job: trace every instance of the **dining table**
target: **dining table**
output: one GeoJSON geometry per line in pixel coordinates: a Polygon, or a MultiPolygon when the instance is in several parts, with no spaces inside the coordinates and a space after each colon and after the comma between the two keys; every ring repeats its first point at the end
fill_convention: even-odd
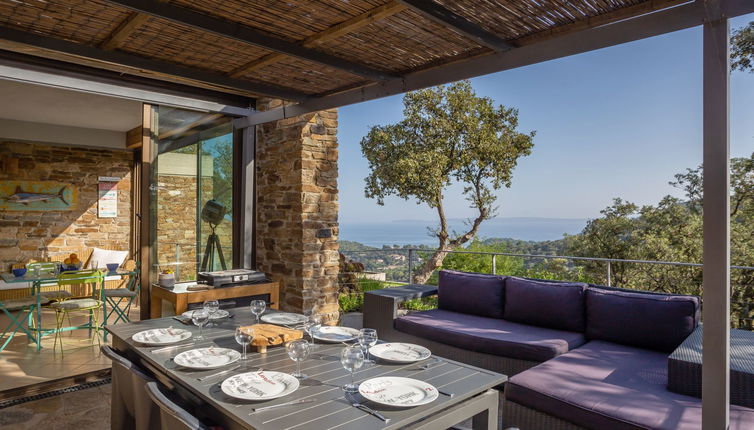
{"type": "MultiPolygon", "coordinates": [[[[10,286],[17,286],[18,289],[29,288],[30,292],[30,296],[36,297],[37,302],[36,307],[36,313],[34,316],[36,324],[29,330],[37,334],[33,340],[36,345],[37,351],[42,350],[41,341],[43,336],[54,334],[56,329],[42,327],[42,314],[41,310],[43,294],[41,290],[43,286],[56,286],[60,273],[52,270],[39,270],[35,272],[29,270],[22,276],[17,276],[12,273],[0,272],[0,277],[4,282],[10,286]]],[[[116,271],[106,271],[100,288],[104,288],[105,281],[119,280],[128,277],[133,281],[138,275],[138,270],[130,270],[119,267],[116,271]]]]}
{"type": "MultiPolygon", "coordinates": [[[[267,353],[251,352],[246,361],[237,361],[226,366],[209,370],[196,370],[179,366],[174,359],[180,354],[194,349],[211,347],[241,350],[234,337],[236,327],[254,324],[255,319],[247,307],[229,309],[228,317],[203,330],[203,340],[194,340],[200,329],[190,323],[182,323],[171,317],[107,326],[112,338],[112,348],[149,373],[175,395],[188,411],[202,421],[228,429],[253,429],[264,430],[297,429],[315,430],[322,429],[444,429],[469,420],[475,430],[490,430],[498,428],[499,389],[508,378],[504,375],[440,357],[430,357],[417,362],[403,363],[385,362],[378,358],[374,364],[366,364],[353,373],[357,384],[378,377],[404,377],[430,384],[438,391],[437,398],[429,403],[410,407],[389,406],[364,399],[359,393],[345,393],[342,387],[350,382],[351,374],[341,365],[340,356],[346,343],[315,343],[308,358],[302,362],[301,369],[308,377],[300,381],[299,387],[288,395],[270,400],[258,401],[242,400],[226,393],[222,388],[224,380],[248,372],[282,372],[291,375],[296,369],[296,363],[288,357],[285,346],[267,348],[267,353]],[[191,338],[169,346],[149,346],[135,341],[131,336],[146,330],[183,328],[191,332],[191,338]]],[[[280,311],[267,309],[266,314],[280,311]]],[[[122,389],[113,385],[112,390],[122,389]]]]}

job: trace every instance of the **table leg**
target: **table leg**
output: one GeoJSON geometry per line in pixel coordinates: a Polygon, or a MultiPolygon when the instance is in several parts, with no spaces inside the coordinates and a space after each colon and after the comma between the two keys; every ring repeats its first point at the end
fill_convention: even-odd
{"type": "Polygon", "coordinates": [[[498,429],[498,409],[499,401],[497,396],[490,396],[487,405],[487,409],[486,409],[472,417],[472,428],[475,430],[491,430],[498,429]]]}
{"type": "Polygon", "coordinates": [[[42,318],[41,299],[41,281],[35,281],[32,285],[33,290],[36,292],[36,297],[37,305],[36,309],[37,313],[36,318],[37,318],[36,333],[36,337],[37,351],[41,351],[41,345],[42,329],[41,322],[42,318]]]}
{"type": "Polygon", "coordinates": [[[176,298],[175,307],[175,311],[176,315],[180,315],[187,311],[188,309],[188,301],[187,294],[178,294],[176,298]]]}
{"type": "Polygon", "coordinates": [[[152,295],[150,302],[150,318],[154,319],[162,317],[162,298],[152,295]]]}

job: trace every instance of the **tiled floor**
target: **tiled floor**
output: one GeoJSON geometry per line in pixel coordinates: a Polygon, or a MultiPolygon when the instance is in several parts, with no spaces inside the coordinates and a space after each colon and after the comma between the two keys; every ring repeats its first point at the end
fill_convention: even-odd
{"type": "Polygon", "coordinates": [[[29,402],[6,408],[0,410],[0,427],[4,430],[24,430],[31,429],[54,430],[105,430],[110,428],[110,384],[103,385],[39,400],[29,402]]]}
{"type": "MultiPolygon", "coordinates": [[[[102,370],[111,367],[108,359],[101,355],[97,342],[92,343],[89,337],[88,330],[76,330],[62,333],[64,353],[60,354],[60,347],[53,352],[54,336],[43,336],[42,350],[37,352],[35,344],[29,343],[25,335],[17,335],[0,355],[0,392],[71,376],[102,370]]],[[[54,327],[54,313],[48,310],[43,312],[43,327],[54,327]]],[[[72,316],[72,324],[79,324],[88,320],[84,315],[72,316]]],[[[131,311],[131,320],[138,320],[138,308],[131,311]]],[[[0,326],[5,327],[7,320],[1,319],[0,326]]]]}

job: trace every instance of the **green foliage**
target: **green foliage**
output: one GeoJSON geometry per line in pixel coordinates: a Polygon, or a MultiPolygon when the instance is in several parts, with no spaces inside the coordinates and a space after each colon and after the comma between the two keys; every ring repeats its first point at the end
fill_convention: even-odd
{"type": "Polygon", "coordinates": [[[752,62],[754,59],[754,21],[744,27],[734,31],[731,40],[731,58],[732,62],[731,66],[733,70],[750,71],[754,71],[754,65],[752,62]]]}
{"type": "Polygon", "coordinates": [[[477,96],[468,80],[447,85],[407,93],[404,97],[404,119],[398,123],[372,127],[361,143],[362,152],[369,163],[370,173],[366,179],[365,195],[383,205],[386,197],[391,195],[406,199],[415,199],[418,204],[425,204],[438,211],[439,225],[435,233],[439,240],[437,251],[426,261],[416,275],[422,281],[441,264],[445,254],[440,250],[452,250],[474,238],[481,223],[494,215],[496,197],[492,191],[511,184],[512,173],[519,157],[530,155],[534,133],[518,133],[518,110],[494,105],[492,98],[477,96]],[[444,190],[455,181],[463,186],[463,194],[478,214],[466,232],[452,235],[448,230],[443,203],[444,190]]]}
{"type": "Polygon", "coordinates": [[[340,312],[344,313],[353,312],[360,312],[363,307],[363,293],[355,293],[351,294],[340,294],[339,299],[340,312]]]}

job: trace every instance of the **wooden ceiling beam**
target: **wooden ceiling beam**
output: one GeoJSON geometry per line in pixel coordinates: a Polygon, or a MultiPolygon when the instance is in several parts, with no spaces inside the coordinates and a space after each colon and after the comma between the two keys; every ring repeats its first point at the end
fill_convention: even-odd
{"type": "MultiPolygon", "coordinates": [[[[408,7],[395,0],[381,6],[374,8],[354,17],[313,35],[303,40],[300,45],[304,47],[311,48],[346,35],[373,23],[403,11],[408,7]]],[[[272,53],[247,63],[235,69],[229,73],[229,76],[236,77],[242,76],[252,71],[280,61],[287,57],[280,53],[272,53]]]]}
{"type": "Polygon", "coordinates": [[[111,3],[139,12],[163,19],[201,31],[211,33],[280,53],[337,69],[374,81],[382,81],[399,77],[394,75],[329,54],[301,46],[293,42],[271,36],[239,23],[211,16],[186,8],[166,3],[147,0],[105,0],[111,3]]]}
{"type": "Polygon", "coordinates": [[[480,26],[455,13],[441,5],[431,0],[401,0],[399,1],[424,16],[458,33],[498,52],[508,51],[516,46],[513,44],[484,29],[480,26]]]}
{"type": "Polygon", "coordinates": [[[136,12],[133,12],[111,32],[103,42],[99,45],[102,49],[111,50],[119,48],[132,33],[149,19],[149,15],[136,12]]]}

